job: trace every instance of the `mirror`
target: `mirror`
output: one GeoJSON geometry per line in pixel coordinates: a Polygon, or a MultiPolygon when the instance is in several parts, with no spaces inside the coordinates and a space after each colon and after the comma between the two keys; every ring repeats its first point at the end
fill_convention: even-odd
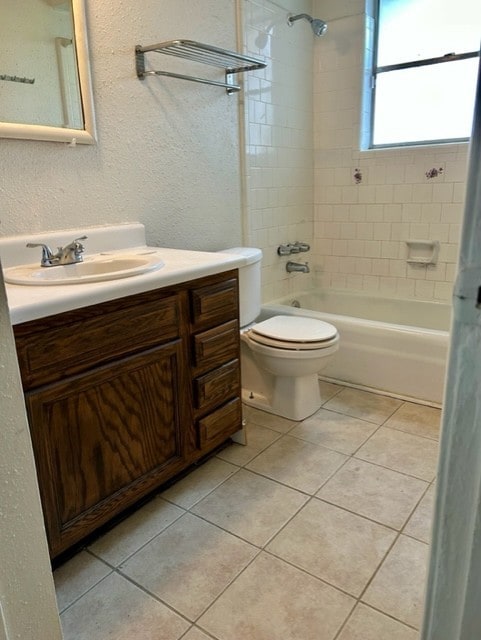
{"type": "Polygon", "coordinates": [[[2,15],[0,27],[0,137],[95,144],[95,129],[91,80],[89,64],[84,0],[0,0],[2,15]]]}

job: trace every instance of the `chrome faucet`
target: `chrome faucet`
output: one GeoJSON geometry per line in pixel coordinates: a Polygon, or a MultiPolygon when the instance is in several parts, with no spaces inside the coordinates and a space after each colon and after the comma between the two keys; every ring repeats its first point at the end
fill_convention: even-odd
{"type": "Polygon", "coordinates": [[[25,246],[29,248],[42,247],[42,253],[40,265],[43,267],[50,267],[62,265],[76,264],[83,261],[82,253],[84,252],[84,247],[80,241],[87,239],[87,235],[82,237],[75,239],[64,247],[58,247],[57,252],[54,254],[48,245],[40,243],[29,243],[25,246]]]}
{"type": "Polygon", "coordinates": [[[306,263],[298,263],[290,261],[289,260],[286,264],[286,270],[288,273],[295,272],[309,273],[310,271],[307,261],[306,263]]]}

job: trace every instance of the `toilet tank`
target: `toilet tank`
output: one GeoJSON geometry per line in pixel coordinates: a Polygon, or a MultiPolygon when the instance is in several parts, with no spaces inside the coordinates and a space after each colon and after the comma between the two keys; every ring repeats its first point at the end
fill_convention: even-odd
{"type": "Polygon", "coordinates": [[[256,319],[260,312],[261,304],[261,266],[262,252],[259,248],[239,247],[223,249],[221,252],[242,256],[245,260],[244,265],[239,267],[239,292],[240,314],[240,325],[243,327],[251,323],[256,319]]]}

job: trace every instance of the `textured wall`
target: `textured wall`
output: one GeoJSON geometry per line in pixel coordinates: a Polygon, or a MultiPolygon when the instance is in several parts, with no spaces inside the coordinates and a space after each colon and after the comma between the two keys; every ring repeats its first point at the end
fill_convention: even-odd
{"type": "Polygon", "coordinates": [[[315,11],[330,23],[327,34],[315,51],[314,71],[315,173],[315,264],[320,286],[361,290],[401,297],[442,300],[450,300],[459,244],[459,230],[462,219],[466,174],[467,143],[366,151],[359,151],[360,127],[362,108],[363,53],[365,45],[365,0],[314,0],[315,11]],[[406,239],[415,239],[439,241],[441,247],[437,266],[409,265],[407,261],[406,239]]]}
{"type": "Polygon", "coordinates": [[[28,639],[32,638],[57,640],[61,638],[53,584],[40,504],[33,457],[12,333],[9,323],[7,306],[3,281],[0,269],[0,374],[2,381],[0,389],[0,403],[2,414],[0,433],[0,571],[0,638],[4,637],[2,621],[2,613],[9,638],[28,639]]]}
{"type": "MultiPolygon", "coordinates": [[[[7,235],[86,225],[139,221],[146,224],[149,242],[165,246],[210,249],[239,244],[241,227],[238,128],[238,96],[228,96],[223,89],[165,78],[136,79],[134,65],[134,45],[146,45],[170,39],[189,38],[236,50],[235,1],[203,0],[200,4],[186,0],[141,0],[135,3],[113,0],[107,2],[86,3],[98,137],[98,145],[72,148],[60,143],[2,140],[0,146],[1,179],[0,235],[7,235]]],[[[223,80],[223,71],[186,62],[182,70],[223,80]]],[[[148,55],[150,68],[170,65],[168,57],[152,53],[148,55]]]]}
{"type": "MultiPolygon", "coordinates": [[[[280,258],[276,251],[279,244],[300,240],[311,243],[313,234],[313,135],[312,92],[312,57],[314,37],[308,23],[303,20],[296,22],[292,28],[286,24],[289,13],[311,13],[312,0],[240,0],[243,6],[246,51],[265,60],[268,65],[266,69],[255,73],[247,78],[246,105],[246,161],[248,212],[248,243],[262,248],[264,253],[262,275],[263,299],[270,300],[310,286],[311,277],[304,274],[287,274],[285,268],[288,258],[280,258]]],[[[304,262],[311,254],[302,253],[291,258],[304,262]]]]}

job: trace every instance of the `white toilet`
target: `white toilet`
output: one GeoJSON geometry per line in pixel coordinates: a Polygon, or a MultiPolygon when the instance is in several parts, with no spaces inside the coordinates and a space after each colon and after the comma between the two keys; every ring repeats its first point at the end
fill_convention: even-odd
{"type": "Polygon", "coordinates": [[[321,407],[318,379],[318,374],[329,362],[338,349],[340,336],[334,326],[316,319],[292,315],[274,316],[260,322],[254,322],[261,312],[261,249],[241,248],[224,249],[224,252],[242,255],[245,259],[245,265],[239,268],[239,292],[240,304],[242,388],[243,400],[246,404],[289,419],[299,421],[311,415],[321,407]]]}

